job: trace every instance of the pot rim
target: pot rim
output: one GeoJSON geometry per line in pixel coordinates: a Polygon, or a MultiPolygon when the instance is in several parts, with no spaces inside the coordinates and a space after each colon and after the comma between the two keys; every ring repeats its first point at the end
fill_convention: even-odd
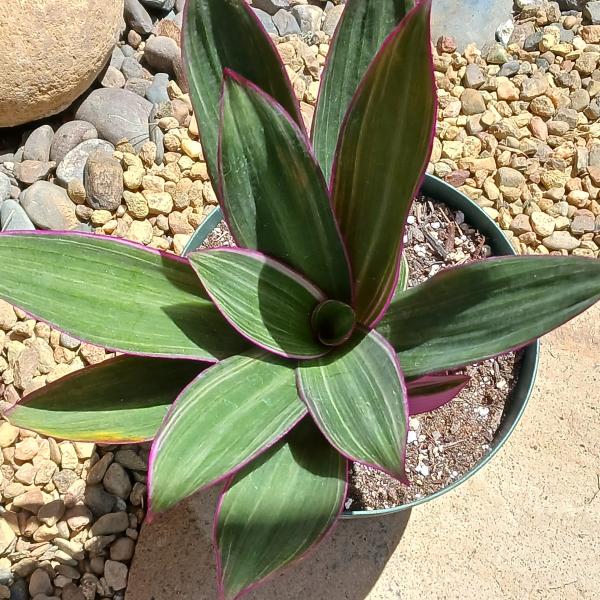
{"type": "MultiPolygon", "coordinates": [[[[399,513],[429,502],[455,489],[482,470],[502,448],[520,421],[533,391],[539,363],[540,342],[538,340],[524,348],[521,366],[516,386],[509,401],[505,407],[503,418],[486,454],[468,471],[449,485],[434,493],[406,504],[385,509],[353,511],[345,509],[340,519],[357,519],[372,518],[399,513]]],[[[445,204],[454,210],[464,212],[465,220],[484,235],[495,256],[512,255],[517,254],[503,232],[488,214],[467,196],[454,187],[433,175],[427,174],[420,189],[420,193],[445,204]]],[[[222,208],[217,207],[207,217],[191,237],[182,254],[186,255],[199,247],[223,218],[222,208]]]]}

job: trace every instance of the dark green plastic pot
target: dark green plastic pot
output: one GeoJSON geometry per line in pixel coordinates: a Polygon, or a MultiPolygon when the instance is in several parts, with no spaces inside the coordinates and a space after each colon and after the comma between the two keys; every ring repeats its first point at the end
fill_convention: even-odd
{"type": "MultiPolygon", "coordinates": [[[[370,511],[345,511],[342,518],[368,518],[396,513],[428,502],[456,488],[482,469],[502,447],[514,430],[524,411],[532,392],[536,376],[539,357],[539,342],[535,342],[524,349],[519,376],[514,390],[506,405],[503,418],[488,451],[473,468],[449,486],[431,495],[395,508],[370,511]]],[[[484,235],[495,256],[516,254],[511,244],[493,220],[479,207],[466,196],[452,186],[433,176],[427,175],[421,188],[422,194],[445,204],[450,208],[464,213],[466,221],[484,235]]],[[[198,248],[223,218],[222,210],[218,208],[213,211],[196,231],[185,248],[184,255],[198,248]]]]}

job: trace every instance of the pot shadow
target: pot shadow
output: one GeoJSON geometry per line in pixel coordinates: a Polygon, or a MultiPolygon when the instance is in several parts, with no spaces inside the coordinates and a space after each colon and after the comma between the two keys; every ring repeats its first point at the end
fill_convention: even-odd
{"type": "MultiPolygon", "coordinates": [[[[127,588],[126,600],[213,600],[217,597],[215,581],[215,569],[211,538],[213,514],[218,493],[214,488],[188,499],[167,513],[157,516],[153,522],[144,525],[136,550],[127,588]]],[[[364,600],[376,583],[403,535],[410,517],[410,510],[383,518],[340,521],[333,534],[302,561],[285,570],[245,597],[251,600],[295,600],[304,597],[316,600],[364,600]]]]}

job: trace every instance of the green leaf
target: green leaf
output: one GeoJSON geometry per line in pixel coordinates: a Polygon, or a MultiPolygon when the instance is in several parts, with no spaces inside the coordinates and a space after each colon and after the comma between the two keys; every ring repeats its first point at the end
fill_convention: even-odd
{"type": "Polygon", "coordinates": [[[143,357],[131,357],[121,356],[70,374],[26,396],[5,414],[13,425],[56,438],[101,443],[132,443],[153,439],[169,407],[183,388],[206,367],[194,361],[182,361],[143,357]]]}
{"type": "Polygon", "coordinates": [[[186,15],[183,26],[183,44],[184,64],[195,114],[199,127],[204,154],[212,180],[217,181],[217,159],[220,97],[224,68],[230,68],[247,78],[277,100],[302,128],[304,127],[298,104],[284,67],[271,40],[250,8],[244,0],[188,0],[186,7],[186,15]]]}
{"type": "Polygon", "coordinates": [[[405,480],[404,459],[407,432],[408,408],[406,389],[397,359],[393,349],[376,331],[366,332],[357,332],[350,342],[325,357],[312,361],[301,362],[297,368],[298,389],[316,423],[333,446],[350,459],[374,466],[401,480],[405,480]]]}
{"type": "Polygon", "coordinates": [[[153,512],[162,512],[198,490],[224,478],[247,463],[289,431],[306,413],[306,408],[298,397],[293,369],[275,358],[257,351],[226,359],[205,371],[186,388],[177,399],[157,435],[151,450],[149,483],[151,508],[153,512]]]}
{"type": "Polygon", "coordinates": [[[342,122],[352,98],[369,65],[384,41],[413,5],[413,0],[348,0],[330,48],[327,62],[323,75],[312,131],[313,143],[316,155],[328,180],[342,122]]]}
{"type": "Polygon", "coordinates": [[[409,268],[407,260],[405,256],[403,255],[401,260],[399,273],[398,280],[394,294],[394,298],[406,290],[408,286],[409,274],[409,268]]]}
{"type": "Polygon", "coordinates": [[[258,250],[287,264],[321,287],[330,297],[351,302],[350,276],[346,255],[330,205],[326,183],[303,134],[282,109],[260,90],[234,73],[227,72],[225,78],[219,167],[222,203],[227,220],[233,234],[240,246],[258,250]]]}
{"type": "Polygon", "coordinates": [[[232,330],[206,295],[193,270],[185,260],[131,243],[94,235],[71,233],[3,233],[0,237],[0,297],[73,336],[104,347],[132,354],[148,354],[170,358],[185,357],[200,359],[212,362],[238,352],[248,344],[232,330]]]}
{"type": "Polygon", "coordinates": [[[388,38],[363,79],[348,111],[342,130],[334,164],[333,189],[333,205],[349,255],[355,286],[355,307],[359,323],[372,326],[381,318],[394,291],[400,261],[405,220],[429,159],[436,112],[436,94],[431,60],[429,28],[430,0],[423,0],[407,16],[388,38]]]}
{"type": "Polygon", "coordinates": [[[346,492],[346,460],[327,444],[310,419],[306,419],[279,443],[235,476],[225,490],[217,510],[215,535],[216,539],[219,593],[226,600],[238,599],[247,591],[279,569],[298,559],[331,531],[343,506],[346,492]]]}
{"type": "Polygon", "coordinates": [[[524,345],[558,327],[600,300],[600,261],[578,257],[505,257],[476,262],[443,271],[423,284],[409,290],[394,300],[377,330],[396,348],[405,375],[410,377],[450,369],[477,362],[524,345]]]}
{"type": "Polygon", "coordinates": [[[309,358],[322,355],[328,350],[317,342],[311,327],[311,315],[318,303],[325,299],[320,291],[301,276],[281,263],[255,251],[235,248],[220,248],[192,253],[189,257],[207,291],[223,315],[239,333],[260,347],[282,356],[298,358],[309,358]]]}

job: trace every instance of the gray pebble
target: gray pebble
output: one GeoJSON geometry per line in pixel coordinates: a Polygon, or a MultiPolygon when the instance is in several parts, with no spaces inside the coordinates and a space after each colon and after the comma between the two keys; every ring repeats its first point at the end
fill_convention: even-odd
{"type": "Polygon", "coordinates": [[[594,1],[587,3],[583,11],[583,15],[585,23],[590,23],[594,25],[600,24],[600,1],[594,1]]]}
{"type": "Polygon", "coordinates": [[[132,489],[132,485],[128,475],[124,468],[118,463],[112,463],[108,468],[103,479],[103,485],[108,492],[124,499],[128,497],[132,489]]]}
{"type": "Polygon", "coordinates": [[[117,69],[117,70],[121,69],[122,64],[124,59],[124,55],[119,47],[115,47],[112,52],[110,61],[109,65],[117,69]]]}
{"type": "Polygon", "coordinates": [[[94,90],[80,106],[76,114],[76,118],[91,122],[96,128],[100,137],[114,144],[126,138],[135,146],[141,146],[148,138],[148,118],[153,104],[134,93],[124,89],[108,88],[94,90]]]}
{"type": "Polygon", "coordinates": [[[263,26],[267,33],[278,35],[278,32],[276,27],[271,16],[266,12],[253,6],[252,9],[259,20],[263,26]]]}
{"type": "Polygon", "coordinates": [[[124,44],[126,45],[121,46],[121,51],[126,58],[134,56],[135,52],[134,47],[133,49],[130,45],[124,44]]]}
{"type": "Polygon", "coordinates": [[[75,120],[62,125],[57,131],[54,137],[50,150],[50,159],[58,163],[60,163],[70,150],[87,140],[97,138],[98,134],[96,128],[89,122],[79,120],[75,120]]]}
{"type": "Polygon", "coordinates": [[[11,181],[9,177],[4,173],[0,173],[0,202],[9,199],[11,195],[11,181]]]}
{"type": "Polygon", "coordinates": [[[289,11],[281,9],[272,18],[274,24],[277,29],[280,36],[292,35],[301,33],[300,27],[297,21],[289,11]]]}
{"type": "Polygon", "coordinates": [[[115,497],[104,490],[101,485],[91,485],[86,487],[84,501],[86,505],[91,511],[95,517],[100,517],[109,513],[111,513],[115,505],[115,497]]]}
{"type": "Polygon", "coordinates": [[[66,230],[74,228],[78,222],[75,213],[75,206],[69,198],[65,189],[47,181],[37,181],[25,193],[21,202],[23,208],[31,220],[37,227],[47,230],[66,230]]]}
{"type": "Polygon", "coordinates": [[[35,230],[35,227],[22,207],[14,200],[10,199],[0,203],[0,231],[16,231],[35,230]]]}
{"type": "Polygon", "coordinates": [[[511,77],[519,73],[520,67],[520,62],[516,61],[510,61],[504,64],[501,68],[498,74],[499,77],[511,77]]]}
{"type": "Polygon", "coordinates": [[[317,6],[309,5],[295,5],[292,9],[292,14],[298,22],[302,33],[309,33],[319,31],[321,27],[321,22],[323,18],[323,10],[317,6]]]}
{"type": "Polygon", "coordinates": [[[327,9],[326,10],[322,28],[327,35],[331,37],[335,32],[342,15],[344,8],[344,4],[338,4],[340,5],[333,6],[327,9]]]}
{"type": "Polygon", "coordinates": [[[127,513],[123,511],[121,512],[109,513],[101,516],[92,526],[91,531],[94,536],[104,536],[123,532],[128,528],[129,520],[127,513]]]}
{"type": "Polygon", "coordinates": [[[121,68],[121,71],[127,79],[134,78],[139,78],[143,77],[144,70],[142,66],[135,58],[131,57],[126,57],[123,61],[121,68]]]}
{"type": "Polygon", "coordinates": [[[90,139],[81,143],[71,150],[63,159],[59,165],[56,172],[58,183],[66,187],[71,180],[75,179],[83,182],[84,169],[89,155],[98,150],[112,153],[114,149],[113,145],[103,140],[95,139],[90,139]]]}
{"type": "Polygon", "coordinates": [[[50,160],[50,150],[54,135],[53,129],[48,125],[44,125],[34,130],[29,136],[24,144],[23,159],[28,160],[47,162],[50,160]]]}
{"type": "Polygon", "coordinates": [[[138,0],[125,0],[124,11],[125,19],[129,27],[141,35],[147,35],[151,33],[153,28],[153,23],[152,19],[146,10],[138,0]]]}
{"type": "Polygon", "coordinates": [[[81,341],[65,333],[60,333],[60,345],[68,349],[72,350],[76,350],[81,345],[81,341]]]}
{"type": "Polygon", "coordinates": [[[157,36],[147,41],[144,53],[144,59],[150,67],[162,72],[174,73],[174,64],[179,58],[181,54],[179,46],[172,38],[164,36],[157,36]]]}
{"type": "Polygon", "coordinates": [[[252,6],[267,13],[270,15],[275,15],[279,11],[283,9],[289,11],[291,8],[292,1],[288,0],[253,0],[252,6]]]}
{"type": "Polygon", "coordinates": [[[169,81],[169,75],[166,73],[157,73],[154,78],[151,84],[147,89],[146,94],[147,99],[154,104],[158,104],[164,102],[168,102],[169,98],[167,88],[169,81]]]}
{"type": "Polygon", "coordinates": [[[109,65],[99,79],[100,84],[106,88],[122,88],[125,84],[125,77],[122,72],[113,66],[109,65]]]}
{"type": "Polygon", "coordinates": [[[145,97],[148,89],[152,86],[152,82],[146,79],[140,78],[132,78],[128,79],[123,89],[133,92],[142,97],[145,97]]]}

